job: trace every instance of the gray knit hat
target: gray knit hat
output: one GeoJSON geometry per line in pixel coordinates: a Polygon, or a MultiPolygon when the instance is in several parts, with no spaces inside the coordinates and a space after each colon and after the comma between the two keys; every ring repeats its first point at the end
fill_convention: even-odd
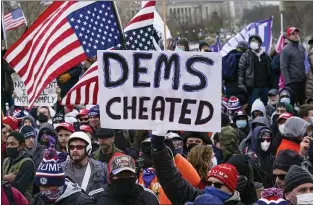
{"type": "Polygon", "coordinates": [[[300,185],[307,183],[312,183],[313,185],[313,179],[307,171],[296,165],[292,165],[288,171],[285,178],[284,193],[287,193],[292,191],[292,190],[300,185]]]}
{"type": "Polygon", "coordinates": [[[288,119],[287,120],[285,124],[284,133],[286,138],[297,138],[304,137],[305,133],[306,135],[306,130],[307,128],[310,124],[306,121],[298,117],[292,117],[288,119]]]}

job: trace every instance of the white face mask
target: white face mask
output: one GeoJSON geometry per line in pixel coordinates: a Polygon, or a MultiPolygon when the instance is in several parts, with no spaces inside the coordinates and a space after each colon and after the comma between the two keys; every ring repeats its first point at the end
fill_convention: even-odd
{"type": "Polygon", "coordinates": [[[180,52],[185,51],[185,48],[182,46],[176,46],[175,50],[176,52],[180,52]]]}
{"type": "Polygon", "coordinates": [[[295,196],[297,197],[297,204],[302,204],[300,205],[305,204],[313,204],[313,193],[306,193],[308,194],[303,194],[295,196]]]}
{"type": "Polygon", "coordinates": [[[251,42],[250,44],[250,48],[253,50],[258,50],[259,48],[259,43],[255,42],[251,42]]]}
{"type": "Polygon", "coordinates": [[[279,131],[281,134],[285,134],[284,133],[285,124],[282,124],[278,126],[279,131]]]}
{"type": "Polygon", "coordinates": [[[271,143],[272,142],[263,141],[265,142],[261,142],[261,147],[262,151],[266,152],[269,148],[271,143]]]}

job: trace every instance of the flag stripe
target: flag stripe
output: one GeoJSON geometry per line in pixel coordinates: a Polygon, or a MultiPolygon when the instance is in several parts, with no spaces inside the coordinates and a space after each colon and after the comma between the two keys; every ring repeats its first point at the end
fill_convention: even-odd
{"type": "MultiPolygon", "coordinates": [[[[99,90],[98,73],[98,64],[96,61],[84,74],[81,78],[72,88],[66,95],[62,100],[62,105],[69,104],[76,104],[74,105],[83,104],[88,104],[95,105],[99,103],[98,94],[99,90]]],[[[124,31],[125,34],[127,31],[131,32],[136,29],[144,28],[148,26],[152,26],[154,21],[155,1],[148,1],[145,5],[132,19],[127,25],[124,31]]],[[[137,34],[148,39],[148,37],[143,35],[145,33],[138,32],[137,34]]],[[[156,43],[154,39],[153,39],[152,43],[156,43]]]]}
{"type": "MultiPolygon", "coordinates": [[[[91,56],[96,52],[97,48],[105,49],[114,46],[120,42],[118,35],[119,31],[118,27],[119,21],[115,14],[112,15],[113,8],[113,4],[107,2],[71,1],[65,2],[54,2],[41,14],[33,24],[9,50],[5,56],[5,58],[8,62],[21,77],[25,85],[29,100],[30,106],[32,105],[45,87],[54,79],[91,56]],[[94,31],[97,35],[96,45],[92,46],[91,53],[87,54],[90,51],[86,44],[85,40],[89,41],[89,47],[94,34],[94,31]],[[84,29],[79,30],[80,28],[88,17],[91,19],[88,21],[91,31],[89,36],[89,31],[84,33],[84,29]],[[108,35],[107,40],[103,35],[108,35]],[[85,34],[82,38],[81,32],[85,34]],[[105,28],[100,30],[100,26],[105,28]],[[93,23],[95,21],[99,21],[98,23],[93,23]],[[99,27],[97,28],[99,22],[99,27]]],[[[88,85],[78,92],[72,93],[72,97],[79,98],[83,101],[87,101],[85,96],[82,96],[90,86],[88,85]]],[[[7,16],[7,21],[13,21],[12,17],[7,16]]]]}

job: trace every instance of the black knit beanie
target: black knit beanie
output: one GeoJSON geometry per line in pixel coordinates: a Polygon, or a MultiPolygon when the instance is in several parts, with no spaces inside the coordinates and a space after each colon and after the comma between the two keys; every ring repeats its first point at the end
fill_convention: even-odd
{"type": "Polygon", "coordinates": [[[292,165],[287,173],[285,178],[284,193],[286,193],[290,192],[295,188],[303,184],[308,183],[312,183],[313,185],[313,179],[307,171],[296,165],[292,165]]]}
{"type": "Polygon", "coordinates": [[[11,132],[8,136],[8,137],[12,136],[16,138],[19,142],[20,143],[25,143],[25,141],[24,137],[22,133],[17,131],[15,131],[11,132]]]}
{"type": "Polygon", "coordinates": [[[296,165],[301,166],[302,158],[299,154],[293,151],[289,150],[283,150],[279,152],[276,159],[275,160],[273,164],[273,169],[278,169],[283,170],[287,172],[292,165],[296,165]]]}

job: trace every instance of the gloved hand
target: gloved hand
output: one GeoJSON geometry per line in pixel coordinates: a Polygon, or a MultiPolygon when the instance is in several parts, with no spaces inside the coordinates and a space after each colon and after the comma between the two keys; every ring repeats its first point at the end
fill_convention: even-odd
{"type": "Polygon", "coordinates": [[[64,83],[68,82],[71,78],[70,74],[68,73],[61,75],[59,78],[60,83],[64,83]]]}
{"type": "Polygon", "coordinates": [[[247,90],[245,86],[244,85],[240,85],[238,86],[242,91],[247,92],[247,90]]]}
{"type": "Polygon", "coordinates": [[[239,177],[237,179],[237,185],[236,190],[240,192],[244,192],[246,187],[247,187],[248,181],[247,177],[243,176],[244,175],[239,175],[239,177]]]}
{"type": "Polygon", "coordinates": [[[165,131],[164,126],[162,121],[159,121],[158,120],[156,129],[152,131],[151,144],[153,150],[158,151],[156,150],[161,150],[165,148],[164,140],[166,135],[167,131],[165,131]]]}

